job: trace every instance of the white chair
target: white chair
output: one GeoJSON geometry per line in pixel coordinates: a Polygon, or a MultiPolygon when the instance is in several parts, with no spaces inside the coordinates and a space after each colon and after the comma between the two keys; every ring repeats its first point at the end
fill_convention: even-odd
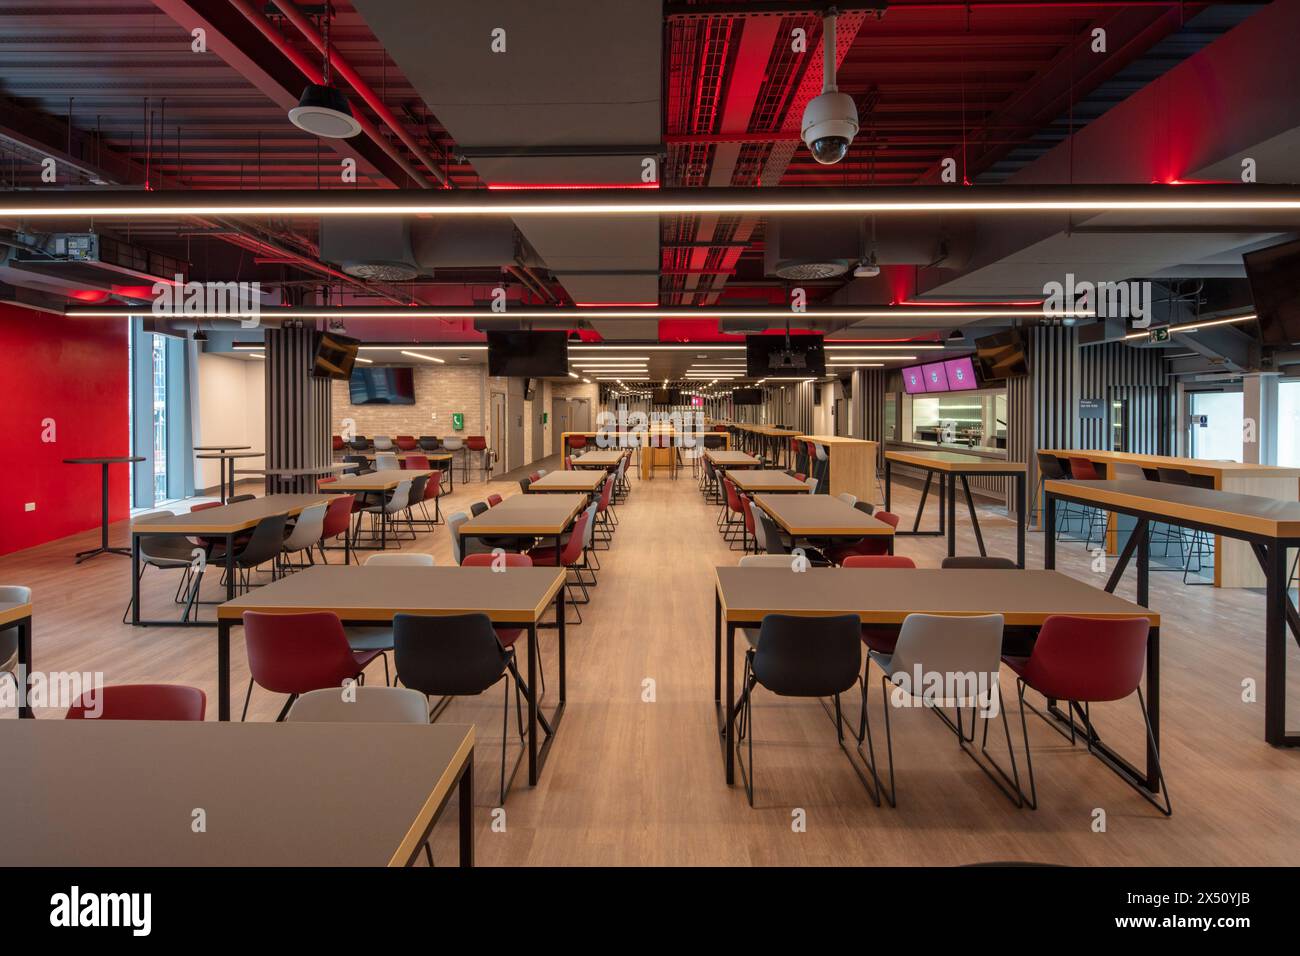
{"type": "Polygon", "coordinates": [[[380,471],[387,470],[400,470],[400,462],[396,453],[390,452],[383,452],[375,454],[375,469],[380,471]]]}
{"type": "MultiPolygon", "coordinates": [[[[882,679],[889,773],[889,803],[896,808],[891,722],[890,713],[897,706],[917,706],[933,711],[957,737],[960,747],[1018,808],[1024,804],[999,682],[1004,622],[1002,614],[966,616],[909,614],[904,620],[892,655],[869,650],[869,657],[884,673],[882,679]],[[1008,777],[987,751],[988,722],[1001,715],[1007,748],[1011,758],[1012,777],[1008,777]],[[985,721],[980,750],[998,776],[973,751],[978,716],[985,721]],[[965,729],[962,708],[971,707],[969,737],[965,729]],[[944,705],[955,707],[955,723],[943,710],[944,705]],[[935,682],[939,683],[937,700],[935,682]]],[[[862,755],[876,774],[868,712],[869,697],[864,673],[862,714],[859,738],[867,741],[868,753],[862,755]]]]}
{"type": "Polygon", "coordinates": [[[816,494],[818,483],[818,479],[813,477],[806,478],[804,483],[809,487],[809,494],[816,494]]]}
{"type": "Polygon", "coordinates": [[[376,451],[390,451],[394,446],[390,436],[376,436],[373,440],[373,446],[376,451]]]}
{"type": "MultiPolygon", "coordinates": [[[[384,664],[386,685],[389,681],[388,653],[392,651],[394,644],[392,624],[371,627],[363,626],[346,626],[344,630],[352,651],[380,651],[384,664]]],[[[425,553],[378,553],[369,556],[364,563],[368,566],[403,566],[434,567],[435,563],[433,555],[425,553]]],[[[337,693],[331,689],[328,693],[337,693]]]]}
{"type": "Polygon", "coordinates": [[[428,701],[421,692],[407,688],[358,686],[348,688],[328,688],[305,693],[295,701],[285,719],[289,722],[392,723],[429,724],[428,701]]]}
{"type": "MultiPolygon", "coordinates": [[[[395,523],[395,516],[400,515],[409,508],[409,500],[412,481],[406,480],[399,483],[394,489],[386,501],[364,507],[361,512],[371,515],[372,522],[371,531],[372,538],[383,536],[375,534],[374,527],[374,520],[377,516],[381,523],[381,529],[395,523]]],[[[412,539],[416,537],[414,529],[408,520],[408,525],[412,539]]]]}
{"type": "MultiPolygon", "coordinates": [[[[306,508],[300,513],[292,530],[286,538],[282,547],[282,557],[305,552],[306,560],[297,565],[304,568],[307,563],[314,564],[312,549],[319,548],[324,563],[328,563],[321,542],[324,520],[328,506],[326,502],[306,508]]],[[[290,568],[292,564],[282,559],[280,565],[281,569],[290,568]]]]}
{"type": "Polygon", "coordinates": [[[851,507],[855,506],[858,500],[857,496],[847,492],[842,492],[837,495],[837,497],[851,507]]]}
{"type": "Polygon", "coordinates": [[[544,477],[548,473],[547,469],[542,468],[537,470],[538,478],[544,477]]]}
{"type": "MultiPolygon", "coordinates": [[[[146,568],[153,567],[161,570],[178,569],[184,571],[173,599],[176,604],[184,603],[186,608],[180,621],[187,622],[197,598],[202,578],[202,569],[191,575],[194,564],[193,551],[199,547],[187,539],[172,535],[142,535],[140,539],[140,577],[142,581],[146,568]]],[[[137,524],[157,521],[174,516],[174,512],[166,509],[141,515],[132,520],[137,524]]],[[[130,599],[122,616],[122,623],[126,623],[132,605],[130,599]]]]}
{"type": "MultiPolygon", "coordinates": [[[[18,680],[16,673],[18,662],[18,630],[16,626],[0,629],[0,674],[8,674],[17,686],[18,680]]],[[[14,585],[10,586],[0,586],[0,603],[14,603],[25,604],[31,602],[32,593],[30,587],[14,585]]]]}

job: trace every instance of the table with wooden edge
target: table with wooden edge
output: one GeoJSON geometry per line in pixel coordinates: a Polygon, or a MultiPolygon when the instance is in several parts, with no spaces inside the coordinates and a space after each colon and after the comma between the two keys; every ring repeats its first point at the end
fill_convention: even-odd
{"type": "Polygon", "coordinates": [[[235,463],[237,459],[248,458],[264,457],[265,452],[250,451],[230,451],[197,453],[194,457],[199,460],[218,460],[221,474],[219,482],[219,499],[224,503],[234,495],[235,483],[235,463]],[[227,493],[226,475],[227,469],[227,462],[229,462],[229,493],[227,493]]]}
{"type": "Polygon", "coordinates": [[[32,607],[31,602],[0,602],[0,630],[12,627],[17,630],[17,640],[18,668],[16,679],[19,695],[18,718],[33,718],[34,714],[30,706],[28,692],[29,679],[32,672],[32,649],[31,645],[32,607]]]}
{"type": "Polygon", "coordinates": [[[275,480],[280,486],[269,493],[295,493],[291,491],[286,492],[283,483],[294,478],[327,476],[355,470],[359,467],[356,463],[336,463],[313,467],[295,467],[252,469],[240,469],[233,471],[233,474],[244,475],[254,475],[275,480]]]}
{"type": "Polygon", "coordinates": [[[950,451],[904,450],[890,450],[885,453],[885,510],[889,511],[892,498],[892,465],[896,463],[926,471],[926,479],[911,531],[896,532],[901,535],[947,535],[947,556],[956,556],[956,483],[960,479],[980,556],[987,555],[968,480],[971,475],[990,477],[1009,477],[1015,480],[1016,523],[1017,527],[1017,566],[1022,569],[1025,565],[1026,503],[1026,482],[1027,466],[1023,463],[982,457],[950,451]],[[919,527],[932,482],[937,474],[939,481],[939,525],[937,530],[921,531],[919,527]]]}
{"type": "Polygon", "coordinates": [[[142,456],[110,456],[106,457],[83,457],[62,459],[64,464],[95,464],[101,467],[101,541],[98,547],[75,553],[76,564],[102,553],[126,555],[130,554],[129,549],[110,546],[108,540],[109,518],[109,464],[140,463],[147,459],[142,456]]]}
{"type": "MultiPolygon", "coordinates": [[[[801,434],[794,436],[797,440],[819,444],[826,448],[828,461],[829,475],[826,492],[833,497],[845,492],[853,495],[859,500],[879,506],[877,464],[879,442],[842,436],[801,434]]],[[[810,461],[809,469],[812,474],[813,465],[810,461]]]]}
{"type": "Polygon", "coordinates": [[[396,614],[443,616],[473,613],[485,613],[495,625],[521,628],[527,633],[528,733],[528,782],[535,787],[566,708],[566,668],[564,568],[509,567],[502,571],[489,567],[313,566],[222,604],[218,609],[218,719],[230,720],[230,636],[232,628],[241,625],[243,612],[288,613],[328,611],[337,615],[345,626],[391,625],[396,614]],[[549,715],[541,713],[537,697],[537,634],[547,608],[555,606],[560,700],[549,715]],[[539,725],[547,736],[539,746],[537,732],[539,725]]]}
{"type": "Polygon", "coordinates": [[[789,453],[789,439],[799,437],[800,433],[798,429],[780,428],[769,425],[746,426],[743,430],[754,439],[763,457],[779,462],[783,446],[786,451],[786,462],[790,466],[789,453]]]}
{"type": "Polygon", "coordinates": [[[703,454],[715,467],[724,469],[759,468],[759,462],[756,457],[746,452],[733,450],[722,450],[706,449],[703,454]]]}
{"type": "MultiPolygon", "coordinates": [[[[1003,614],[1006,629],[1013,636],[1035,632],[1052,615],[1118,618],[1146,617],[1150,620],[1146,667],[1146,698],[1154,748],[1148,745],[1144,770],[1140,770],[1109,748],[1095,741],[1092,746],[1112,760],[1112,768],[1128,781],[1153,794],[1158,793],[1159,687],[1159,614],[1056,571],[965,569],[880,569],[810,568],[801,572],[791,569],[762,567],[716,567],[715,572],[714,697],[727,785],[734,783],[734,749],[727,744],[734,739],[735,697],[735,633],[738,628],[759,627],[765,614],[780,614],[816,617],[856,614],[864,625],[899,627],[909,614],[960,615],[1003,614]],[[725,698],[721,678],[725,664],[725,698]]],[[[1050,702],[1054,715],[1061,719],[1060,711],[1050,702]]]]}
{"type": "Polygon", "coordinates": [[[754,502],[767,513],[792,540],[820,538],[846,538],[855,540],[870,536],[879,536],[887,539],[888,553],[892,554],[894,546],[894,527],[849,505],[841,499],[821,495],[761,494],[754,496],[754,502]]]}
{"type": "Polygon", "coordinates": [[[599,449],[575,458],[570,457],[571,470],[598,469],[607,471],[616,468],[631,449],[599,449]]]}
{"type": "MultiPolygon", "coordinates": [[[[382,452],[378,453],[372,451],[363,453],[353,453],[373,462],[378,454],[394,454],[400,462],[404,462],[411,457],[425,457],[435,469],[441,471],[447,479],[447,487],[448,493],[454,492],[454,467],[455,455],[451,452],[421,452],[417,451],[405,452],[382,452]],[[442,468],[433,463],[446,463],[448,467],[442,468]]],[[[401,470],[406,470],[404,466],[401,470]]]]}
{"type": "Polygon", "coordinates": [[[464,539],[473,537],[480,538],[549,538],[553,540],[557,565],[562,551],[561,538],[572,526],[577,516],[588,504],[588,495],[573,493],[558,493],[542,495],[515,495],[462,524],[457,531],[460,542],[460,553],[464,555],[464,539]]]}
{"type": "MultiPolygon", "coordinates": [[[[594,443],[598,449],[612,448],[629,449],[639,446],[639,436],[650,430],[652,426],[648,425],[644,428],[620,430],[615,429],[581,432],[563,432],[561,438],[564,455],[568,454],[570,436],[579,436],[588,439],[588,447],[594,443]]],[[[701,442],[704,434],[716,434],[723,438],[725,445],[730,446],[730,436],[724,431],[715,432],[707,429],[703,432],[695,433],[697,440],[701,442]]]]}
{"type": "Polygon", "coordinates": [[[552,471],[528,485],[527,494],[578,493],[594,495],[608,478],[608,474],[604,469],[596,470],[589,470],[552,471]]]}
{"type": "Polygon", "coordinates": [[[0,775],[0,800],[6,809],[0,828],[0,865],[78,867],[412,866],[453,794],[458,792],[459,865],[473,866],[473,726],[360,723],[225,723],[178,721],[43,720],[1,722],[0,750],[25,771],[0,775]],[[194,832],[195,808],[202,808],[207,831],[194,832]]]}
{"type": "Polygon", "coordinates": [[[328,502],[328,496],[318,494],[272,495],[148,521],[133,520],[131,527],[132,541],[132,603],[131,626],[200,627],[216,627],[217,621],[141,620],[140,615],[140,537],[145,536],[167,535],[224,539],[226,594],[227,600],[233,599],[235,591],[234,556],[234,540],[240,534],[250,531],[263,519],[278,515],[296,516],[308,507],[328,502]]]}
{"type": "Polygon", "coordinates": [[[729,473],[728,477],[737,489],[749,493],[809,493],[812,489],[804,482],[800,481],[783,471],[772,469],[752,469],[742,468],[729,473]]]}
{"type": "MultiPolygon", "coordinates": [[[[433,469],[386,469],[358,475],[349,475],[337,480],[320,484],[319,491],[325,494],[389,494],[404,481],[410,481],[419,476],[431,476],[437,470],[433,469]]],[[[387,543],[387,521],[381,521],[380,543],[378,548],[364,548],[359,544],[360,524],[359,519],[356,527],[345,540],[345,563],[350,560],[350,551],[367,550],[385,550],[387,543]]],[[[435,498],[435,524],[439,516],[438,504],[435,498]]]]}
{"type": "MultiPolygon", "coordinates": [[[[1291,502],[1300,500],[1300,468],[1281,466],[1095,450],[1043,449],[1038,453],[1052,455],[1064,462],[1075,456],[1104,465],[1107,479],[1120,480],[1112,471],[1114,465],[1120,464],[1141,467],[1150,479],[1157,479],[1156,469],[1161,467],[1175,469],[1212,480],[1214,490],[1265,497],[1291,502]]],[[[1214,586],[1219,587],[1263,587],[1266,581],[1248,544],[1230,539],[1215,541],[1214,586]]],[[[1107,549],[1112,553],[1118,550],[1120,529],[1115,523],[1107,521],[1107,549]]]]}
{"type": "MultiPolygon", "coordinates": [[[[1149,525],[1157,521],[1247,542],[1265,577],[1265,741],[1274,746],[1300,746],[1300,733],[1286,731],[1286,637],[1288,629],[1300,642],[1300,615],[1288,596],[1287,549],[1300,547],[1300,502],[1132,479],[1128,480],[1050,480],[1044,483],[1044,516],[1047,528],[1054,527],[1057,501],[1068,501],[1107,509],[1137,519],[1104,589],[1113,593],[1131,560],[1136,556],[1136,598],[1139,605],[1149,604],[1149,525]]],[[[1044,567],[1054,568],[1056,556],[1055,534],[1044,534],[1044,567]]]]}

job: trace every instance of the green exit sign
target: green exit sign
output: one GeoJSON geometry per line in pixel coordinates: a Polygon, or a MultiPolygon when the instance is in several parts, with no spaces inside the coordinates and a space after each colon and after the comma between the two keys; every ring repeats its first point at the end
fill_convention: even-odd
{"type": "Polygon", "coordinates": [[[1150,341],[1158,343],[1168,342],[1170,338],[1170,331],[1168,327],[1164,327],[1154,328],[1150,330],[1150,341]]]}

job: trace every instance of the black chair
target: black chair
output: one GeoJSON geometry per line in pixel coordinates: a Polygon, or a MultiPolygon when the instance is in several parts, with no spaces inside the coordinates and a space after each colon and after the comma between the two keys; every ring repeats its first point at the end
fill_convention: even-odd
{"type": "Polygon", "coordinates": [[[522,494],[527,494],[531,485],[531,480],[526,477],[519,480],[520,489],[522,494]]]}
{"type": "MultiPolygon", "coordinates": [[[[844,739],[845,723],[839,695],[856,685],[861,689],[862,652],[861,621],[857,615],[814,617],[770,614],[763,617],[756,646],[749,648],[746,653],[742,694],[738,704],[737,761],[745,785],[749,803],[753,806],[754,774],[752,720],[753,688],[761,685],[779,696],[807,698],[832,697],[838,743],[873,800],[879,805],[879,780],[873,787],[852,757],[844,739]],[[747,741],[749,768],[740,757],[739,743],[747,741]]],[[[855,741],[861,742],[848,722],[848,731],[855,741]]]]}
{"type": "MultiPolygon", "coordinates": [[[[434,616],[399,614],[394,617],[393,627],[396,679],[406,686],[432,697],[475,696],[484,693],[504,678],[500,798],[503,804],[507,793],[506,754],[510,688],[509,677],[515,680],[516,715],[521,751],[510,774],[512,780],[525,751],[526,736],[520,697],[528,697],[530,691],[518,672],[514,651],[502,646],[488,616],[481,612],[460,615],[434,616]]],[[[435,720],[447,703],[443,699],[430,713],[435,720]]],[[[550,733],[548,722],[541,716],[542,726],[550,733]]]]}
{"type": "Polygon", "coordinates": [[[346,455],[342,460],[344,464],[354,464],[358,467],[350,471],[349,474],[362,475],[372,473],[374,470],[369,459],[364,455],[346,455]]]}
{"type": "Polygon", "coordinates": [[[430,475],[420,475],[412,478],[410,491],[408,497],[408,505],[406,512],[408,526],[413,527],[417,522],[432,530],[434,522],[425,509],[423,518],[417,519],[414,514],[413,510],[417,505],[423,506],[426,490],[430,475]]]}
{"type": "MultiPolygon", "coordinates": [[[[792,548],[785,545],[780,528],[772,517],[760,508],[753,508],[754,521],[762,526],[761,536],[766,543],[766,554],[785,555],[792,554],[792,548]]],[[[810,564],[816,566],[829,566],[833,563],[820,548],[805,544],[803,551],[810,564]]]]}
{"type": "Polygon", "coordinates": [[[484,502],[476,502],[471,505],[471,517],[477,517],[489,510],[489,506],[484,502]]]}
{"type": "Polygon", "coordinates": [[[1012,560],[1007,558],[990,556],[951,556],[944,558],[941,564],[941,569],[995,569],[1016,570],[1019,566],[1012,560]]]}
{"type": "MultiPolygon", "coordinates": [[[[1038,513],[1038,504],[1041,500],[1044,482],[1050,480],[1068,480],[1071,476],[1065,463],[1055,455],[1039,452],[1037,456],[1039,475],[1038,488],[1031,511],[1031,518],[1038,513]]],[[[1058,502],[1056,527],[1053,531],[1059,540],[1062,534],[1067,532],[1070,520],[1078,520],[1082,529],[1086,516],[1082,509],[1067,502],[1058,502]]]]}
{"type": "Polygon", "coordinates": [[[233,561],[238,578],[238,593],[245,593],[251,585],[251,572],[263,563],[271,562],[271,580],[277,580],[276,560],[280,554],[286,535],[288,516],[284,514],[266,516],[255,526],[247,542],[241,550],[234,554],[233,561]]]}
{"type": "Polygon", "coordinates": [[[364,452],[370,450],[372,446],[371,440],[363,435],[355,435],[351,441],[345,442],[346,446],[356,452],[364,452]]]}
{"type": "Polygon", "coordinates": [[[441,447],[441,442],[439,438],[435,436],[420,436],[417,440],[418,445],[422,451],[429,452],[438,451],[441,447]]]}
{"type": "Polygon", "coordinates": [[[227,499],[226,504],[232,504],[244,501],[253,500],[257,499],[255,494],[242,494],[240,495],[233,496],[227,499]]]}
{"type": "Polygon", "coordinates": [[[869,516],[874,514],[874,505],[868,502],[860,500],[854,503],[854,507],[858,510],[869,516]]]}

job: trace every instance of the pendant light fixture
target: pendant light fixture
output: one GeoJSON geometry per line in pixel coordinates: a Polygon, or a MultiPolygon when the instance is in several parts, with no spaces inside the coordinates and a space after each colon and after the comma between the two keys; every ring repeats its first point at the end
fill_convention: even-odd
{"type": "Polygon", "coordinates": [[[361,132],[361,126],[355,118],[345,95],[330,84],[330,44],[329,33],[331,10],[327,4],[324,15],[323,32],[324,59],[322,84],[308,84],[304,90],[297,106],[289,110],[288,117],[293,124],[303,130],[323,138],[340,139],[349,138],[361,132]]]}

